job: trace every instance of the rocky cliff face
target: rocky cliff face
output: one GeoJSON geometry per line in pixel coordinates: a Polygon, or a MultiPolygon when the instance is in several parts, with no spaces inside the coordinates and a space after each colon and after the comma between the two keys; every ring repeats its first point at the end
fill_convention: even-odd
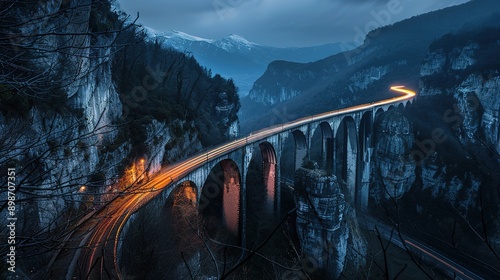
{"type": "Polygon", "coordinates": [[[411,160],[411,153],[414,140],[413,129],[408,119],[398,110],[391,110],[380,116],[380,119],[376,121],[376,143],[374,155],[374,186],[371,190],[370,195],[378,201],[385,199],[398,199],[409,190],[415,179],[415,165],[413,160],[411,160]]]}
{"type": "Polygon", "coordinates": [[[228,138],[237,138],[239,135],[239,120],[231,121],[231,112],[234,110],[235,104],[229,101],[226,92],[221,92],[219,95],[220,101],[215,107],[216,115],[219,120],[220,125],[228,127],[227,134],[228,138]]]}
{"type": "Polygon", "coordinates": [[[480,192],[481,184],[484,188],[491,183],[487,174],[498,170],[500,145],[499,129],[500,103],[500,59],[498,55],[500,48],[498,30],[493,28],[472,32],[468,32],[447,36],[434,43],[421,68],[420,97],[422,106],[421,110],[431,110],[432,106],[436,111],[434,127],[427,124],[421,126],[422,136],[419,142],[428,147],[427,156],[422,162],[421,171],[422,189],[432,189],[432,197],[441,197],[457,206],[468,208],[474,205],[474,194],[480,192]],[[454,155],[459,162],[454,163],[447,160],[454,155]],[[441,139],[434,139],[433,134],[445,134],[441,139]],[[458,166],[467,166],[464,173],[458,166]]]}
{"type": "Polygon", "coordinates": [[[360,263],[348,263],[357,268],[365,262],[355,259],[360,255],[347,248],[354,248],[360,252],[365,251],[364,238],[357,233],[356,215],[353,209],[352,201],[346,197],[340,187],[335,176],[326,176],[324,172],[319,170],[310,170],[302,168],[295,173],[295,201],[297,209],[297,233],[301,244],[304,270],[314,277],[321,279],[338,279],[346,266],[346,259],[357,261],[360,263]]]}
{"type": "MultiPolygon", "coordinates": [[[[108,47],[113,37],[103,37],[97,40],[91,39],[90,35],[73,37],[67,36],[48,36],[34,43],[33,48],[43,50],[41,58],[36,61],[37,71],[70,65],[61,72],[56,71],[45,73],[55,83],[60,83],[59,89],[63,99],[67,99],[67,107],[57,108],[60,104],[49,104],[52,108],[33,105],[27,116],[0,116],[0,130],[4,140],[4,152],[0,157],[4,163],[18,168],[19,179],[22,183],[18,198],[33,201],[27,206],[36,218],[25,219],[30,228],[45,230],[67,209],[79,209],[82,195],[79,191],[82,186],[89,185],[92,174],[102,173],[108,179],[117,174],[117,165],[131,147],[125,143],[110,153],[103,153],[102,147],[114,141],[117,135],[117,130],[113,124],[121,114],[122,106],[112,81],[108,47]],[[60,46],[63,40],[77,40],[77,47],[60,46]],[[68,52],[49,51],[61,47],[68,47],[68,52]],[[33,190],[28,192],[22,192],[23,188],[33,190]],[[105,159],[108,166],[102,167],[105,159]]],[[[90,22],[91,14],[90,1],[80,3],[77,9],[73,3],[67,7],[59,1],[49,1],[40,5],[37,15],[44,19],[35,30],[26,30],[27,34],[40,34],[49,33],[54,30],[66,34],[90,32],[89,26],[81,23],[90,22]],[[55,15],[66,8],[76,17],[68,20],[67,24],[62,23],[63,18],[54,16],[54,20],[47,15],[55,15]]],[[[106,191],[100,188],[91,191],[97,194],[96,202],[100,200],[98,194],[106,191]]],[[[42,94],[46,96],[55,94],[52,89],[42,94]]],[[[21,207],[20,214],[26,210],[21,207]]],[[[47,89],[53,85],[47,84],[47,89]]]]}
{"type": "Polygon", "coordinates": [[[452,97],[454,102],[452,110],[456,114],[456,118],[447,113],[444,117],[453,130],[455,135],[459,137],[463,144],[475,144],[482,136],[490,145],[498,147],[499,135],[499,124],[498,120],[499,108],[498,94],[499,84],[499,59],[497,53],[500,49],[500,44],[497,36],[491,36],[499,30],[492,28],[480,31],[476,34],[467,33],[456,36],[457,45],[451,46],[448,38],[444,38],[436,43],[434,48],[427,57],[422,65],[420,86],[421,96],[430,98],[435,95],[444,95],[452,97]]]}
{"type": "MultiPolygon", "coordinates": [[[[140,157],[132,154],[134,142],[125,136],[128,132],[121,121],[124,104],[121,99],[113,75],[112,63],[115,34],[99,33],[99,28],[112,29],[115,22],[107,19],[117,20],[118,16],[112,13],[109,6],[90,5],[90,1],[53,1],[34,3],[35,11],[42,20],[36,25],[27,25],[23,31],[29,34],[55,33],[68,35],[42,35],[34,44],[19,52],[20,56],[32,48],[45,50],[39,58],[31,61],[37,78],[47,76],[47,88],[36,97],[43,101],[27,105],[18,103],[14,108],[7,108],[1,104],[0,119],[0,167],[5,168],[16,167],[18,187],[16,199],[27,203],[18,203],[16,210],[19,217],[17,233],[21,236],[28,238],[34,233],[45,232],[52,234],[58,230],[58,226],[73,222],[85,211],[97,207],[137,179],[141,180],[150,176],[167,163],[173,162],[202,149],[198,133],[192,120],[175,119],[170,121],[152,118],[141,125],[145,129],[144,149],[140,157]],[[48,51],[63,48],[67,42],[76,43],[66,51],[48,51]],[[52,94],[58,98],[51,102],[52,94]],[[16,108],[27,109],[25,113],[16,108]],[[75,17],[68,16],[69,10],[75,17]]],[[[238,122],[228,118],[227,108],[236,110],[234,104],[221,99],[221,104],[208,110],[218,111],[222,120],[221,128],[230,128],[231,133],[238,135],[238,122]]],[[[0,79],[1,102],[10,102],[10,91],[5,90],[16,77],[9,77],[2,72],[0,79]]],[[[36,250],[46,248],[38,243],[36,250]]],[[[1,185],[7,179],[0,176],[1,185]]],[[[20,40],[19,46],[29,42],[20,40]]],[[[20,12],[27,8],[19,5],[20,12]]],[[[3,222],[7,215],[1,214],[3,222]]],[[[2,197],[7,197],[2,188],[2,197]]],[[[22,22],[30,20],[16,18],[22,22]]],[[[15,94],[25,94],[27,90],[15,94]]],[[[8,209],[2,207],[2,213],[8,209]]],[[[53,238],[47,237],[49,243],[53,238]]]]}
{"type": "Polygon", "coordinates": [[[249,93],[249,98],[253,101],[262,104],[266,106],[273,105],[283,102],[301,94],[303,89],[291,86],[290,87],[291,82],[297,80],[302,82],[308,84],[319,75],[309,69],[300,69],[302,64],[282,61],[275,61],[269,64],[263,76],[256,81],[249,93]]]}
{"type": "Polygon", "coordinates": [[[449,243],[457,242],[466,253],[482,258],[495,268],[500,266],[491,253],[498,249],[496,242],[500,235],[500,229],[497,222],[490,223],[486,220],[497,221],[500,211],[498,204],[500,199],[498,195],[500,163],[499,143],[500,93],[500,34],[497,28],[485,28],[446,36],[431,45],[429,52],[423,61],[420,73],[420,84],[416,101],[405,113],[406,118],[396,111],[383,114],[379,123],[376,145],[374,174],[376,185],[370,192],[376,196],[379,185],[395,185],[402,180],[408,183],[394,190],[394,197],[399,198],[399,214],[411,216],[413,226],[432,235],[435,230],[444,234],[442,239],[449,243]],[[474,232],[485,229],[486,239],[478,239],[474,232]],[[482,248],[481,254],[477,255],[477,248],[482,248]],[[393,160],[399,157],[406,160],[393,160]],[[460,227],[460,232],[453,232],[460,227]]]}

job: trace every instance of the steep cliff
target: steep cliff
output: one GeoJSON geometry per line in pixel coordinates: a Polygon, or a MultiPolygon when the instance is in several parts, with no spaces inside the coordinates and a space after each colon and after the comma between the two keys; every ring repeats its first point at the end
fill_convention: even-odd
{"type": "Polygon", "coordinates": [[[410,155],[414,140],[413,129],[408,119],[398,110],[392,110],[380,116],[380,119],[376,121],[375,127],[376,131],[376,143],[373,162],[374,161],[373,171],[374,177],[373,187],[370,191],[370,194],[376,201],[401,198],[404,194],[408,192],[415,179],[415,166],[410,155]]]}
{"type": "MultiPolygon", "coordinates": [[[[34,20],[27,18],[17,18],[18,27],[27,36],[16,38],[16,51],[21,61],[34,69],[25,72],[21,80],[28,85],[24,87],[14,86],[11,81],[16,80],[18,71],[6,72],[0,83],[3,87],[2,102],[11,106],[2,107],[0,128],[3,140],[1,159],[2,167],[15,167],[18,172],[19,186],[17,190],[18,199],[28,200],[29,204],[19,204],[19,214],[30,213],[30,219],[24,219],[18,232],[24,232],[29,236],[25,229],[45,231],[58,224],[63,211],[80,208],[82,197],[79,191],[82,186],[104,184],[92,179],[93,175],[102,173],[105,178],[112,178],[117,172],[117,162],[127,154],[131,146],[123,144],[112,153],[103,156],[102,147],[112,142],[117,137],[117,129],[113,124],[121,114],[122,106],[111,77],[110,48],[114,36],[108,35],[97,38],[85,34],[99,32],[91,29],[94,24],[111,24],[112,16],[95,19],[95,12],[109,10],[109,5],[91,5],[90,0],[77,4],[48,1],[44,3],[20,4],[11,6],[7,11],[22,13],[34,7],[34,20]],[[46,85],[39,91],[37,83],[42,83],[46,85]],[[105,157],[114,158],[108,160],[104,168],[103,161],[105,157]]],[[[90,190],[96,195],[96,202],[105,190],[99,188],[90,190]]]]}
{"type": "Polygon", "coordinates": [[[487,178],[499,170],[499,129],[500,61],[499,29],[488,28],[446,36],[434,43],[422,65],[420,88],[421,96],[415,107],[415,114],[434,108],[436,121],[432,123],[421,123],[419,126],[421,134],[418,141],[420,150],[424,150],[426,156],[422,161],[422,188],[432,187],[434,197],[441,193],[447,193],[446,198],[458,206],[474,205],[472,195],[478,192],[479,184],[485,188],[496,181],[487,178]],[[448,192],[462,190],[465,194],[461,196],[448,192]],[[435,185],[435,181],[448,182],[435,185]],[[444,180],[435,180],[439,176],[444,180]],[[443,133],[442,137],[435,136],[443,133]]]}
{"type": "MultiPolygon", "coordinates": [[[[45,249],[58,247],[68,230],[85,214],[96,209],[120,192],[152,175],[163,166],[201,150],[203,146],[227,139],[230,133],[238,135],[237,116],[239,104],[233,83],[217,75],[211,77],[193,58],[171,50],[155,49],[154,43],[148,43],[138,27],[123,21],[124,15],[113,11],[109,1],[53,1],[17,3],[0,7],[0,15],[7,24],[0,25],[2,55],[0,61],[1,65],[10,65],[0,70],[0,166],[4,170],[15,167],[17,187],[15,191],[18,241],[18,256],[27,259],[16,270],[31,271],[33,277],[49,261],[53,251],[45,249]],[[154,51],[164,64],[154,64],[149,53],[137,53],[137,46],[154,51]],[[209,128],[218,136],[208,140],[202,134],[209,128]],[[174,81],[176,90],[166,91],[163,87],[174,81]],[[131,57],[142,69],[125,64],[131,57]],[[37,234],[40,241],[27,243],[37,234]],[[159,90],[163,94],[160,99],[156,94],[159,90]],[[212,88],[206,93],[201,87],[212,88]],[[205,114],[195,115],[197,109],[205,114]]],[[[6,224],[7,198],[6,189],[1,188],[1,220],[6,224]]],[[[0,176],[0,183],[6,185],[7,176],[0,176]]]]}
{"type": "MultiPolygon", "coordinates": [[[[496,241],[500,238],[499,220],[500,214],[499,180],[500,164],[499,142],[500,92],[500,30],[496,28],[479,28],[454,34],[447,35],[432,44],[427,55],[423,61],[420,73],[419,94],[414,104],[404,113],[407,118],[400,116],[393,127],[393,131],[408,131],[410,121],[416,138],[410,142],[411,127],[406,141],[395,133],[391,136],[379,136],[375,145],[380,152],[376,153],[374,177],[376,182],[387,182],[386,177],[397,175],[398,180],[406,178],[403,186],[394,195],[398,198],[397,217],[392,210],[392,219],[412,219],[411,223],[399,220],[409,230],[426,233],[425,241],[446,249],[458,259],[463,258],[463,253],[480,258],[492,268],[486,275],[494,275],[499,272],[500,264],[495,256],[499,248],[496,241]],[[392,151],[411,156],[395,163],[391,154],[384,151],[392,151]],[[405,170],[409,172],[387,172],[387,170],[405,170]]],[[[379,131],[383,131],[398,112],[389,112],[381,117],[379,131]]],[[[468,259],[469,264],[482,271],[482,265],[468,259]]],[[[388,209],[397,210],[388,203],[388,209]]],[[[374,188],[372,194],[379,189],[374,188]]]]}
{"type": "Polygon", "coordinates": [[[295,172],[295,202],[297,209],[297,234],[301,245],[303,270],[315,279],[338,279],[345,269],[364,267],[365,260],[358,257],[366,251],[366,242],[359,232],[353,201],[347,191],[342,189],[335,176],[327,176],[323,170],[312,170],[301,168],[295,172]]]}

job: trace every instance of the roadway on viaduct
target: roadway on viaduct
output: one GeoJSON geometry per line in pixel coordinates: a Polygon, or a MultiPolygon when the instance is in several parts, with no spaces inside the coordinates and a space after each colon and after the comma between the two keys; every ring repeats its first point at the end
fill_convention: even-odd
{"type": "MultiPolygon", "coordinates": [[[[297,147],[306,149],[313,132],[311,127],[319,127],[324,135],[336,131],[348,130],[349,124],[345,124],[344,119],[351,120],[351,126],[355,127],[355,138],[362,142],[369,138],[357,135],[363,128],[363,119],[368,116],[367,127],[373,128],[373,122],[377,115],[392,108],[405,105],[414,99],[416,93],[401,86],[395,86],[390,89],[400,95],[392,98],[323,113],[260,130],[242,138],[236,139],[205,151],[182,161],[164,168],[155,174],[150,180],[134,190],[115,197],[108,203],[84,217],[77,226],[66,244],[58,250],[45,273],[46,277],[53,279],[123,279],[119,272],[116,254],[118,249],[120,232],[131,215],[154,198],[160,196],[167,197],[178,184],[187,180],[194,183],[198,189],[198,202],[202,193],[201,189],[212,167],[226,160],[233,161],[239,172],[240,182],[244,182],[247,167],[253,150],[264,143],[268,150],[267,159],[277,165],[280,152],[280,143],[279,136],[293,136],[297,147]],[[331,126],[331,130],[325,129],[331,126]]],[[[349,146],[353,146],[345,134],[343,158],[344,157],[343,167],[338,167],[344,174],[342,179],[362,191],[352,190],[358,201],[358,207],[366,208],[369,178],[368,165],[363,167],[363,163],[356,165],[356,161],[369,161],[370,153],[366,147],[360,151],[363,155],[357,154],[357,149],[349,152],[349,146]],[[357,167],[349,169],[352,164],[357,167]]],[[[281,181],[277,170],[274,183],[281,181]]],[[[329,163],[335,168],[335,160],[329,163]]],[[[279,199],[278,189],[274,195],[279,199]]],[[[245,210],[244,201],[240,207],[245,210]]],[[[297,156],[295,166],[299,165],[297,156]]],[[[242,188],[237,193],[246,191],[242,188]]]]}

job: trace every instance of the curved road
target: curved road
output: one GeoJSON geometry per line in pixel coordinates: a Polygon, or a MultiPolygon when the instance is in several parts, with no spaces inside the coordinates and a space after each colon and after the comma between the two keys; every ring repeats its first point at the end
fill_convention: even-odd
{"type": "Polygon", "coordinates": [[[398,231],[394,226],[389,226],[383,222],[376,219],[365,214],[363,217],[365,223],[359,223],[368,230],[377,230],[381,237],[395,245],[403,250],[413,254],[417,257],[422,257],[423,261],[436,266],[434,267],[445,273],[448,277],[459,280],[482,280],[484,278],[471,271],[467,268],[459,264],[447,256],[446,256],[432,248],[398,231]]]}
{"type": "Polygon", "coordinates": [[[116,255],[120,232],[125,223],[132,213],[152,199],[177,178],[181,178],[202,165],[207,161],[219,157],[236,149],[243,147],[249,143],[261,140],[278,132],[289,130],[309,122],[328,118],[333,116],[365,110],[410,99],[415,96],[416,93],[401,86],[392,86],[391,90],[401,94],[401,96],[370,103],[332,111],[300,119],[290,122],[260,130],[244,138],[237,139],[223,144],[163,169],[159,172],[149,181],[130,193],[115,197],[112,201],[96,211],[94,217],[83,222],[81,226],[86,230],[76,252],[72,257],[65,276],[61,276],[67,279],[126,279],[126,276],[119,275],[116,255]]]}

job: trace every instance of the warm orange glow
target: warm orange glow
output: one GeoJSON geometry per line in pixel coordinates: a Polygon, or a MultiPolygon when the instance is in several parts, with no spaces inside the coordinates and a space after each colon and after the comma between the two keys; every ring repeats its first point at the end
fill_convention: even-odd
{"type": "Polygon", "coordinates": [[[232,178],[224,178],[224,182],[223,205],[223,214],[225,223],[229,231],[236,236],[238,235],[239,221],[240,190],[239,181],[232,178]]]}
{"type": "Polygon", "coordinates": [[[197,199],[196,194],[196,192],[194,188],[190,186],[186,186],[184,189],[184,194],[185,198],[189,200],[191,203],[195,204],[197,199]]]}
{"type": "Polygon", "coordinates": [[[415,96],[416,94],[415,92],[407,89],[406,90],[404,86],[392,86],[390,89],[394,91],[401,92],[399,93],[404,93],[410,96],[415,96]]]}
{"type": "Polygon", "coordinates": [[[142,159],[141,158],[140,163],[144,163],[145,161],[146,160],[142,159]]]}
{"type": "Polygon", "coordinates": [[[82,185],[79,189],[80,194],[81,193],[86,191],[86,186],[82,185]]]}

